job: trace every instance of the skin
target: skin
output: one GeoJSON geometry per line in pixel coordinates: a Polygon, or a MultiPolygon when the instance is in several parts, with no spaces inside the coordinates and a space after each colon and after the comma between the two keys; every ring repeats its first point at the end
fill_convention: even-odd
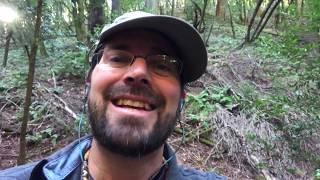
{"type": "MultiPolygon", "coordinates": [[[[104,56],[102,56],[100,62],[96,65],[91,74],[90,81],[91,88],[89,94],[89,102],[94,106],[96,111],[103,112],[102,115],[108,117],[108,122],[110,126],[115,132],[119,132],[119,142],[130,144],[136,144],[140,136],[148,134],[153,131],[157,122],[168,123],[162,121],[175,121],[179,101],[182,97],[180,81],[178,77],[172,76],[163,77],[150,72],[143,58],[138,57],[129,68],[118,69],[111,67],[104,62],[104,56]],[[106,96],[106,90],[116,86],[121,86],[138,88],[148,88],[157,96],[162,100],[158,101],[150,97],[139,95],[125,94],[120,97],[123,98],[155,103],[157,107],[150,111],[119,107],[112,102],[112,97],[106,96]],[[129,119],[125,125],[123,119],[129,119]],[[130,131],[130,136],[120,136],[129,134],[130,131]]],[[[92,144],[89,157],[89,172],[96,180],[105,179],[147,179],[159,169],[162,163],[163,153],[163,144],[155,150],[142,156],[136,157],[129,157],[111,151],[103,146],[94,138],[92,144]]],[[[159,34],[155,32],[140,30],[130,30],[132,31],[121,32],[114,35],[108,41],[105,47],[105,51],[112,49],[120,49],[128,51],[134,55],[143,57],[153,54],[164,54],[176,56],[176,51],[169,41],[159,34]]]]}

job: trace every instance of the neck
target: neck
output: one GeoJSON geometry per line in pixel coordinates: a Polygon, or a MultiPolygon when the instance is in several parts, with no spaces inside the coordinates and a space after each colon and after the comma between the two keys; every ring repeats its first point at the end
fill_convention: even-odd
{"type": "Polygon", "coordinates": [[[93,139],[88,160],[88,165],[89,171],[92,177],[96,180],[109,180],[107,179],[117,180],[130,179],[145,180],[152,176],[159,169],[162,164],[163,158],[163,146],[151,153],[145,156],[139,158],[135,158],[122,156],[118,154],[113,153],[98,144],[95,139],[93,139]]]}

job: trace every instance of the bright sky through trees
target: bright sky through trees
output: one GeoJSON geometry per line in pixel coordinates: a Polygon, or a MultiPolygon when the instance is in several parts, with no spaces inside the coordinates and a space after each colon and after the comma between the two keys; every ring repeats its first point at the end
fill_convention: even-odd
{"type": "Polygon", "coordinates": [[[6,23],[9,23],[13,21],[18,17],[17,12],[12,9],[8,7],[2,6],[0,6],[0,21],[2,21],[6,23]]]}

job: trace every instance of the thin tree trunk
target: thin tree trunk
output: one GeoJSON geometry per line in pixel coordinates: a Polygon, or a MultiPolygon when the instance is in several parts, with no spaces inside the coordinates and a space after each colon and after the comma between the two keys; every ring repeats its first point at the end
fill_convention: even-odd
{"type": "Polygon", "coordinates": [[[234,39],[236,38],[236,34],[235,33],[233,21],[231,8],[229,2],[227,2],[228,9],[229,11],[230,19],[230,23],[232,31],[232,35],[234,39]]]}
{"type": "Polygon", "coordinates": [[[255,27],[257,27],[252,36],[250,39],[251,40],[254,38],[257,32],[257,30],[261,25],[264,21],[264,19],[266,15],[271,7],[274,1],[275,0],[269,0],[269,2],[266,8],[263,12],[263,13],[260,18],[258,25],[255,27]]]}
{"type": "Polygon", "coordinates": [[[211,35],[213,28],[213,23],[210,27],[210,29],[207,37],[205,43],[206,46],[210,46],[209,45],[208,42],[209,44],[209,39],[211,35]]]}
{"type": "Polygon", "coordinates": [[[85,42],[87,38],[86,35],[85,19],[84,10],[84,0],[72,0],[73,5],[72,8],[72,13],[73,21],[76,33],[77,40],[81,42],[85,42]]]}
{"type": "Polygon", "coordinates": [[[171,16],[174,16],[175,2],[175,0],[172,0],[171,5],[172,5],[171,12],[171,16]]]}
{"type": "Polygon", "coordinates": [[[256,33],[255,31],[253,38],[252,36],[252,41],[253,41],[258,38],[260,34],[269,20],[274,11],[277,7],[281,1],[282,0],[275,0],[277,1],[272,0],[270,1],[274,1],[274,5],[271,8],[269,13],[268,14],[268,15],[261,26],[259,27],[258,28],[256,33]]]}
{"type": "Polygon", "coordinates": [[[303,9],[302,11],[303,7],[303,0],[296,0],[296,4],[297,14],[299,18],[303,15],[303,9]]]}
{"type": "Polygon", "coordinates": [[[247,17],[246,7],[246,4],[247,3],[243,2],[243,12],[244,24],[245,26],[248,22],[247,17]]]}
{"type": "Polygon", "coordinates": [[[225,9],[224,11],[225,5],[225,0],[217,0],[216,7],[216,16],[219,17],[220,17],[220,18],[225,16],[225,9]]]}
{"type": "Polygon", "coordinates": [[[250,42],[251,36],[250,37],[250,32],[254,23],[254,20],[258,12],[263,1],[264,0],[259,0],[257,3],[256,7],[250,21],[249,26],[248,24],[247,34],[245,38],[245,43],[250,42]]]}
{"type": "Polygon", "coordinates": [[[35,69],[36,53],[37,53],[38,45],[40,37],[40,33],[41,21],[43,4],[43,0],[38,0],[37,12],[36,17],[35,29],[33,41],[31,46],[31,50],[29,58],[28,56],[29,62],[29,69],[27,83],[27,87],[25,99],[23,116],[22,121],[20,135],[20,144],[18,160],[17,161],[18,165],[24,164],[26,160],[26,137],[27,125],[29,117],[29,110],[31,103],[31,99],[33,82],[35,69]]]}
{"type": "Polygon", "coordinates": [[[242,23],[244,23],[243,10],[242,12],[244,2],[242,0],[238,0],[236,1],[237,3],[237,7],[239,11],[239,19],[240,23],[244,24],[242,23]]]}
{"type": "Polygon", "coordinates": [[[208,0],[204,0],[203,8],[202,9],[201,14],[199,27],[199,31],[200,33],[204,32],[205,28],[205,15],[208,2],[208,0]]]}
{"type": "Polygon", "coordinates": [[[112,0],[112,4],[111,13],[112,19],[111,17],[112,20],[116,17],[121,13],[120,10],[120,0],[112,0]]]}
{"type": "Polygon", "coordinates": [[[11,37],[12,39],[13,32],[10,28],[6,37],[5,49],[3,63],[3,67],[6,67],[7,63],[8,56],[10,44],[11,37]]]}
{"type": "MultiPolygon", "coordinates": [[[[105,0],[91,0],[89,1],[88,16],[88,30],[91,35],[93,35],[95,31],[95,28],[100,27],[102,27],[105,22],[104,21],[105,17],[104,12],[104,8],[105,0]]],[[[90,48],[91,46],[91,36],[89,35],[87,39],[88,41],[87,43],[90,48]]]]}
{"type": "MultiPolygon", "coordinates": [[[[278,29],[281,21],[281,12],[283,8],[281,7],[283,7],[281,4],[279,8],[278,8],[274,17],[274,29],[278,29]]],[[[279,2],[282,4],[283,4],[283,1],[279,2]]]]}
{"type": "Polygon", "coordinates": [[[39,42],[39,49],[41,56],[48,57],[48,53],[45,46],[43,38],[41,37],[40,41],[39,42]]]}

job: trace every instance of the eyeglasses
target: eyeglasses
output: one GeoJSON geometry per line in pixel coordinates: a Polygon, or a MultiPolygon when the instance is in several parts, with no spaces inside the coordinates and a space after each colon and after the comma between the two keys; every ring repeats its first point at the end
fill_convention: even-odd
{"type": "Polygon", "coordinates": [[[140,56],[136,56],[129,52],[121,50],[104,50],[103,58],[102,60],[107,64],[114,68],[123,68],[131,66],[136,58],[141,58],[145,59],[147,66],[148,69],[152,72],[158,75],[163,76],[174,76],[178,77],[181,73],[182,69],[182,63],[176,58],[166,55],[162,54],[158,55],[151,55],[144,57],[140,56]]]}

